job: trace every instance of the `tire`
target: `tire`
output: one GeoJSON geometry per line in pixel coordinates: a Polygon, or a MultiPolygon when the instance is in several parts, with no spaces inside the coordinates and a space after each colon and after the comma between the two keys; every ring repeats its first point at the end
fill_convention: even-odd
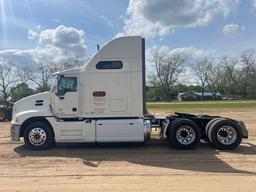
{"type": "Polygon", "coordinates": [[[37,121],[30,124],[25,128],[24,135],[24,140],[26,145],[30,148],[34,150],[42,150],[47,149],[53,146],[54,142],[55,144],[54,135],[52,129],[49,125],[48,123],[41,121],[37,121]]]}
{"type": "Polygon", "coordinates": [[[227,119],[218,119],[212,123],[208,131],[208,137],[213,147],[217,149],[224,150],[231,150],[236,148],[241,143],[242,139],[242,132],[239,125],[235,122],[231,120],[227,119]]]}
{"type": "Polygon", "coordinates": [[[170,145],[177,149],[187,150],[194,149],[198,144],[200,140],[201,134],[200,135],[200,130],[196,123],[188,119],[182,118],[181,118],[173,121],[169,127],[169,141],[170,145]]]}
{"type": "Polygon", "coordinates": [[[6,112],[4,109],[0,109],[0,122],[4,122],[5,121],[7,117],[6,112]]]}
{"type": "Polygon", "coordinates": [[[205,130],[205,133],[209,141],[211,142],[211,139],[208,134],[209,134],[209,130],[212,125],[216,123],[215,122],[220,120],[225,118],[215,118],[211,120],[207,123],[205,130]]]}

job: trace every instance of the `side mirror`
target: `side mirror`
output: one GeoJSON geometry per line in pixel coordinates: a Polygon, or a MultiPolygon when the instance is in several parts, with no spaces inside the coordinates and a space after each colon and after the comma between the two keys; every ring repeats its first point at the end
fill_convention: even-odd
{"type": "Polygon", "coordinates": [[[55,93],[58,98],[62,100],[63,99],[64,99],[65,92],[64,94],[59,92],[57,89],[55,93]]]}
{"type": "Polygon", "coordinates": [[[69,91],[65,89],[61,90],[57,90],[56,92],[56,95],[59,97],[64,97],[64,95],[69,91]]]}
{"type": "Polygon", "coordinates": [[[57,86],[54,85],[51,90],[51,92],[57,95],[57,86]]]}

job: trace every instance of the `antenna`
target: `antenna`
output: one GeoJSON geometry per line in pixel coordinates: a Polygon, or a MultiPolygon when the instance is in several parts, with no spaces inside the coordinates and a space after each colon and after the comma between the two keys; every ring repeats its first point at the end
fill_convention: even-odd
{"type": "Polygon", "coordinates": [[[98,43],[97,46],[97,51],[99,51],[100,47],[98,43]]]}

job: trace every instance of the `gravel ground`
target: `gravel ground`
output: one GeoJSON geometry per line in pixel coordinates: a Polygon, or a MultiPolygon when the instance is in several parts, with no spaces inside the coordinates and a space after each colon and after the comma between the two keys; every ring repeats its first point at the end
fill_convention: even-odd
{"type": "MultiPolygon", "coordinates": [[[[16,143],[10,141],[9,130],[10,122],[0,123],[0,191],[6,192],[11,191],[90,191],[180,191],[256,191],[256,109],[235,109],[229,110],[212,109],[207,111],[203,110],[191,110],[191,112],[216,114],[238,119],[243,120],[249,128],[249,139],[244,141],[235,151],[221,151],[213,149],[206,143],[202,142],[197,149],[189,151],[181,151],[170,148],[166,142],[159,141],[156,136],[154,140],[147,142],[142,146],[135,145],[113,146],[75,145],[59,145],[49,150],[41,151],[31,151],[25,147],[23,141],[16,143]]],[[[157,115],[164,115],[173,111],[171,110],[151,110],[151,112],[157,115]]]]}

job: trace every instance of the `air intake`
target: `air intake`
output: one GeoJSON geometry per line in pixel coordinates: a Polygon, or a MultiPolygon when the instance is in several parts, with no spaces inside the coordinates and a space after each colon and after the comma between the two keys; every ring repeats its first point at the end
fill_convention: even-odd
{"type": "Polygon", "coordinates": [[[43,100],[36,100],[35,102],[35,106],[42,106],[43,104],[43,100]]]}

